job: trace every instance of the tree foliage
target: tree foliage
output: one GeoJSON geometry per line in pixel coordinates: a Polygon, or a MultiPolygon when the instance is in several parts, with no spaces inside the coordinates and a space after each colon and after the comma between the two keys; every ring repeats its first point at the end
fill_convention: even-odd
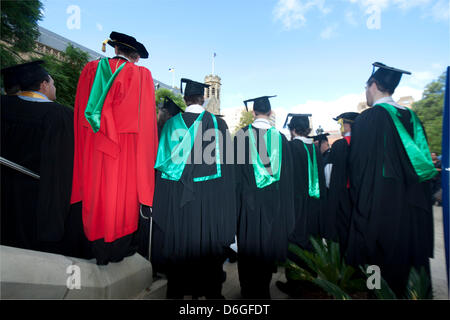
{"type": "Polygon", "coordinates": [[[156,105],[158,106],[159,104],[164,102],[164,98],[167,97],[173,100],[175,104],[176,104],[181,108],[184,110],[186,109],[186,105],[183,98],[180,94],[176,94],[172,91],[170,89],[164,88],[159,88],[158,90],[157,88],[155,95],[156,105]]]}
{"type": "Polygon", "coordinates": [[[242,128],[246,127],[247,126],[252,123],[253,123],[254,119],[253,114],[251,111],[242,110],[241,115],[240,121],[237,127],[236,128],[236,132],[242,128]]]}
{"type": "Polygon", "coordinates": [[[10,47],[0,43],[0,58],[1,68],[13,65],[23,61],[17,53],[19,52],[23,53],[32,51],[35,45],[35,41],[39,36],[38,21],[42,19],[41,9],[44,8],[40,0],[25,0],[23,1],[2,1],[1,6],[1,18],[0,31],[2,40],[11,44],[12,46],[10,47]]]}
{"type": "Polygon", "coordinates": [[[55,82],[57,102],[73,109],[74,104],[78,80],[83,68],[89,60],[89,55],[85,52],[69,44],[62,56],[63,56],[63,61],[59,60],[52,56],[46,55],[42,58],[45,62],[44,66],[45,68],[53,78],[55,82]]]}
{"type": "Polygon", "coordinates": [[[414,103],[412,107],[423,124],[427,135],[430,151],[434,152],[441,153],[442,135],[443,108],[445,88],[445,72],[437,80],[430,82],[425,88],[422,99],[414,103]]]}

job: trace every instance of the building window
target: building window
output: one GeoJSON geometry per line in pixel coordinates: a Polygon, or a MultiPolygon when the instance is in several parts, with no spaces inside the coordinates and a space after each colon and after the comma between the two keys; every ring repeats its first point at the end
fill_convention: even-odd
{"type": "Polygon", "coordinates": [[[215,89],[213,86],[212,90],[212,94],[210,95],[215,96],[215,89]]]}

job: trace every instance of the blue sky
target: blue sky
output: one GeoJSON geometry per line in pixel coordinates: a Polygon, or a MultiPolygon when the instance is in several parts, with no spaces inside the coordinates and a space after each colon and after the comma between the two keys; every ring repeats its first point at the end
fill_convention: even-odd
{"type": "MultiPolygon", "coordinates": [[[[222,109],[240,107],[244,99],[265,95],[279,95],[271,101],[281,123],[286,112],[313,112],[314,122],[330,130],[337,128],[330,119],[341,112],[355,110],[357,102],[363,100],[364,85],[372,70],[371,64],[376,61],[413,72],[412,76],[405,76],[398,89],[400,95],[412,95],[419,99],[425,85],[442,73],[450,62],[449,2],[445,0],[242,0],[215,1],[147,0],[106,0],[88,1],[44,0],[44,18],[39,25],[101,53],[101,43],[113,31],[130,34],[145,45],[150,54],[149,59],[138,62],[150,69],[155,79],[172,84],[172,74],[168,72],[169,67],[175,68],[175,82],[178,87],[181,76],[202,82],[205,75],[210,74],[212,54],[216,51],[215,71],[222,79],[222,109]],[[66,11],[73,5],[80,9],[80,28],[68,27],[67,22],[74,13],[66,11]]],[[[106,55],[113,56],[113,49],[108,46],[106,55]]]]}

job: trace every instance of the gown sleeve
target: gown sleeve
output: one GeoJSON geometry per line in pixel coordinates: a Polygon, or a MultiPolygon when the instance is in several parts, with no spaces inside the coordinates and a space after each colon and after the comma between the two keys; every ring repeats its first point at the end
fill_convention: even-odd
{"type": "Polygon", "coordinates": [[[78,82],[75,100],[73,120],[74,140],[75,143],[73,165],[73,173],[72,186],[71,203],[81,202],[82,198],[82,175],[83,153],[85,138],[85,133],[83,129],[83,122],[86,121],[84,117],[84,113],[89,97],[90,92],[95,76],[98,61],[94,61],[87,64],[83,69],[78,82]]]}
{"type": "Polygon", "coordinates": [[[73,114],[71,110],[63,106],[56,106],[54,110],[49,112],[45,117],[43,121],[43,139],[41,143],[41,152],[40,183],[37,214],[38,241],[60,241],[64,234],[64,226],[70,207],[70,199],[72,179],[73,153],[73,114]]]}
{"type": "Polygon", "coordinates": [[[140,101],[141,105],[139,117],[139,129],[137,143],[137,180],[139,203],[149,206],[153,206],[153,199],[155,184],[155,172],[154,167],[156,159],[158,144],[158,134],[156,116],[156,107],[154,83],[150,72],[147,68],[140,67],[141,86],[140,91],[140,101]]]}

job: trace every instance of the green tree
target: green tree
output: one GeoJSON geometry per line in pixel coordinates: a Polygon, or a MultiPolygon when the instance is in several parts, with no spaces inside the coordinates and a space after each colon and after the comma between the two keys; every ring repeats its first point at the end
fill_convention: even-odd
{"type": "Polygon", "coordinates": [[[46,55],[42,58],[45,62],[44,66],[55,81],[55,87],[57,88],[56,95],[57,97],[56,102],[64,105],[73,108],[74,104],[78,80],[83,68],[89,60],[89,55],[85,52],[69,44],[62,56],[64,60],[59,60],[52,56],[46,55]]]}
{"type": "Polygon", "coordinates": [[[412,107],[421,121],[425,129],[429,143],[430,151],[434,152],[441,153],[442,135],[443,108],[445,85],[445,72],[438,79],[428,84],[425,88],[422,99],[414,103],[412,107]]]}
{"type": "Polygon", "coordinates": [[[237,127],[236,128],[235,132],[239,131],[240,129],[245,127],[254,122],[253,112],[244,110],[241,112],[241,116],[240,121],[237,127]]]}
{"type": "Polygon", "coordinates": [[[159,104],[164,102],[164,98],[167,97],[173,100],[175,104],[176,104],[181,108],[184,110],[186,109],[186,105],[183,98],[180,94],[176,94],[172,91],[170,89],[164,88],[159,88],[158,90],[157,88],[155,95],[156,105],[158,106],[159,104]]]}
{"type": "Polygon", "coordinates": [[[35,41],[39,36],[38,21],[42,19],[41,9],[44,8],[40,0],[25,0],[23,1],[2,1],[1,6],[1,18],[0,31],[2,40],[12,45],[11,47],[0,43],[0,64],[2,68],[23,62],[18,53],[24,53],[32,51],[35,45],[35,41]]]}

